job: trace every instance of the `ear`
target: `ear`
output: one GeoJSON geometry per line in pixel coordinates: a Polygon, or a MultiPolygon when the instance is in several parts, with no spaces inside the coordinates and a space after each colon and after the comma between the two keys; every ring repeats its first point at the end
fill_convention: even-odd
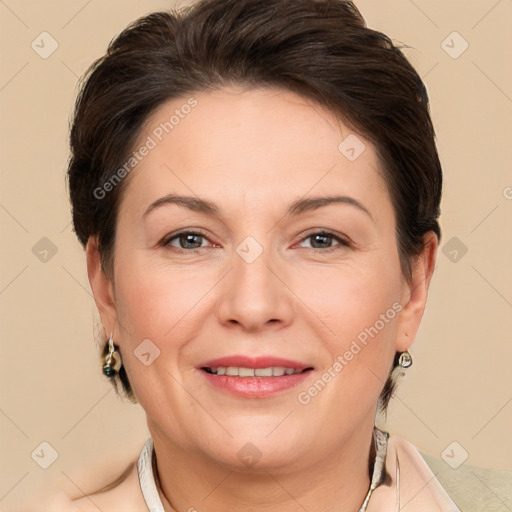
{"type": "Polygon", "coordinates": [[[108,337],[113,332],[117,322],[117,316],[113,283],[105,273],[101,264],[101,256],[98,245],[98,241],[96,236],[90,236],[86,246],[86,255],[88,276],[96,305],[100,314],[102,323],[108,337]]]}
{"type": "Polygon", "coordinates": [[[402,352],[410,348],[414,341],[419,328],[426,304],[430,282],[432,277],[435,265],[439,241],[437,236],[432,230],[424,235],[425,247],[422,253],[418,256],[413,265],[411,270],[412,276],[410,282],[404,281],[403,290],[400,302],[403,308],[400,313],[397,332],[396,343],[396,350],[402,352]]]}

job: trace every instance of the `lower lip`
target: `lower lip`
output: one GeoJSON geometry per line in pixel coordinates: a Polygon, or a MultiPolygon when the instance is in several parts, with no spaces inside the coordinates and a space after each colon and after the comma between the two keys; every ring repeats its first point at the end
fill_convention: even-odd
{"type": "Polygon", "coordinates": [[[213,386],[224,391],[240,397],[251,398],[263,398],[295,387],[300,384],[311,375],[312,370],[308,370],[298,374],[286,375],[275,377],[241,377],[221,375],[221,376],[208,373],[202,370],[199,370],[213,386]]]}

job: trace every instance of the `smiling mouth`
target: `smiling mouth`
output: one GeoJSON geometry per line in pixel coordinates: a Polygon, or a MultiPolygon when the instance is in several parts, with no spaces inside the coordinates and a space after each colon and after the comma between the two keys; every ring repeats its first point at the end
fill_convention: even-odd
{"type": "Polygon", "coordinates": [[[273,377],[280,377],[286,375],[300,374],[314,369],[310,367],[303,369],[296,369],[284,367],[249,368],[243,367],[224,367],[220,366],[218,367],[204,367],[200,368],[208,374],[215,375],[233,377],[251,378],[258,377],[266,378],[273,377]]]}

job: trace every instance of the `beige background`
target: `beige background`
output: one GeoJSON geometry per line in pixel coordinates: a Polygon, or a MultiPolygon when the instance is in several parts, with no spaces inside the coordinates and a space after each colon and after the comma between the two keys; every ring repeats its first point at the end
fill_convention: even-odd
{"type": "MultiPolygon", "coordinates": [[[[107,380],[101,375],[93,333],[96,311],[87,279],[84,254],[70,226],[70,214],[64,178],[67,156],[68,122],[76,93],[77,79],[94,59],[103,54],[110,39],[134,19],[150,11],[171,8],[175,1],[95,0],[47,1],[0,0],[2,66],[0,71],[1,167],[0,216],[2,239],[0,282],[1,331],[0,462],[0,510],[22,510],[25,500],[60,486],[73,495],[107,483],[100,475],[116,476],[138,453],[148,434],[142,408],[118,400],[107,380]],[[45,30],[59,43],[55,52],[44,60],[30,45],[45,30]],[[34,460],[45,440],[59,455],[49,469],[42,469],[34,460]],[[58,252],[40,253],[48,244],[48,238],[58,252]]],[[[511,344],[512,311],[511,236],[512,214],[511,130],[512,112],[512,1],[356,0],[369,25],[408,45],[406,53],[427,83],[445,178],[442,217],[443,238],[426,314],[412,354],[415,360],[390,407],[387,429],[410,439],[420,449],[438,456],[455,440],[455,458],[468,454],[467,465],[512,469],[511,427],[512,423],[511,344]],[[454,58],[466,41],[469,46],[459,57],[454,58]]]]}

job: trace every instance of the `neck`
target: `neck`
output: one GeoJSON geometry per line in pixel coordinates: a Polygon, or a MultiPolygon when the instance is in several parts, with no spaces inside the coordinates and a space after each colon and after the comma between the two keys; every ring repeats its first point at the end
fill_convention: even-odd
{"type": "Polygon", "coordinates": [[[295,512],[302,509],[311,512],[353,512],[358,511],[369,489],[375,454],[373,443],[373,423],[356,432],[342,444],[329,451],[328,455],[311,461],[305,461],[295,468],[254,468],[249,472],[218,464],[208,457],[182,449],[167,438],[152,435],[157,456],[154,471],[160,496],[166,512],[198,511],[209,512],[228,510],[235,512],[250,510],[261,512],[295,512]]]}

